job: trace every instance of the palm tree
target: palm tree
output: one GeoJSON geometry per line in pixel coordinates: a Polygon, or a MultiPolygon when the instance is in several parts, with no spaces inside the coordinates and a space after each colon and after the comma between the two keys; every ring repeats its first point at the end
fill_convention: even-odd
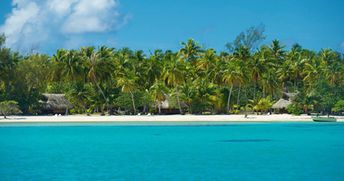
{"type": "Polygon", "coordinates": [[[110,49],[103,47],[97,52],[95,51],[94,47],[87,47],[81,49],[81,55],[84,60],[85,58],[86,67],[88,68],[87,72],[87,76],[89,80],[91,80],[92,84],[96,86],[101,95],[105,101],[108,109],[109,107],[109,98],[105,95],[104,91],[101,86],[102,85],[100,84],[105,82],[111,78],[114,71],[114,65],[112,59],[111,60],[112,54],[112,49],[110,49]]]}
{"type": "Polygon", "coordinates": [[[239,46],[241,47],[236,48],[234,52],[233,51],[233,56],[243,61],[249,61],[251,58],[250,52],[249,48],[244,46],[239,46]]]}
{"type": "Polygon", "coordinates": [[[93,92],[91,86],[88,84],[80,83],[76,83],[71,86],[69,91],[67,95],[71,98],[72,98],[73,103],[79,106],[77,107],[81,107],[83,112],[86,112],[87,107],[90,106],[86,103],[90,102],[88,100],[92,95],[93,92]],[[74,99],[76,100],[73,100],[74,99]]]}
{"type": "Polygon", "coordinates": [[[176,54],[172,54],[165,57],[165,63],[163,73],[163,79],[165,80],[166,84],[174,88],[175,88],[176,96],[180,113],[183,114],[182,108],[181,107],[180,96],[179,87],[183,85],[185,81],[184,73],[185,69],[184,64],[180,61],[177,58],[176,54]],[[167,57],[167,61],[166,59],[167,57]]]}
{"type": "Polygon", "coordinates": [[[333,86],[340,83],[338,82],[343,78],[342,74],[343,70],[343,66],[341,64],[340,59],[340,55],[330,49],[320,50],[320,58],[322,62],[324,68],[323,70],[324,72],[324,76],[327,80],[330,85],[333,86]]]}
{"type": "Polygon", "coordinates": [[[303,69],[303,65],[302,60],[303,59],[302,54],[302,48],[300,45],[296,44],[294,44],[290,52],[288,53],[286,57],[286,61],[290,62],[290,66],[291,74],[290,76],[293,81],[294,87],[294,91],[297,91],[299,83],[299,81],[301,78],[301,70],[303,69]]]}
{"type": "Polygon", "coordinates": [[[202,51],[200,46],[199,46],[197,42],[196,43],[193,39],[189,39],[186,43],[184,42],[181,43],[182,47],[183,46],[180,50],[179,53],[183,59],[184,60],[190,62],[195,62],[198,57],[200,52],[202,51]]]}
{"type": "Polygon", "coordinates": [[[179,111],[183,114],[182,103],[186,104],[188,113],[200,113],[206,111],[214,111],[218,113],[230,110],[236,97],[236,105],[247,107],[249,98],[259,101],[260,98],[270,97],[274,100],[278,99],[282,90],[289,91],[297,91],[306,98],[295,100],[296,104],[304,108],[306,113],[311,106],[320,111],[324,106],[330,107],[340,99],[344,99],[344,61],[342,55],[330,49],[324,49],[317,52],[305,49],[298,45],[294,45],[290,51],[286,51],[279,41],[275,40],[269,45],[264,45],[254,52],[248,45],[256,42],[254,35],[248,37],[244,32],[243,37],[237,39],[234,51],[217,53],[214,49],[202,49],[198,43],[190,38],[187,42],[183,42],[179,51],[168,51],[156,50],[146,56],[143,51],[124,48],[118,50],[103,46],[98,48],[90,47],[85,47],[78,50],[68,50],[60,49],[51,57],[40,54],[30,55],[23,57],[4,46],[4,36],[0,36],[0,100],[16,100],[25,112],[38,105],[39,94],[46,91],[66,94],[77,112],[104,110],[106,108],[110,111],[115,99],[122,103],[118,104],[136,114],[137,108],[143,106],[144,110],[154,102],[158,105],[159,113],[161,112],[161,102],[165,100],[167,96],[173,96],[178,102],[179,111]],[[246,101],[244,106],[243,95],[246,101]]]}
{"type": "Polygon", "coordinates": [[[208,80],[212,83],[214,83],[216,80],[218,75],[219,69],[218,71],[219,65],[218,67],[219,59],[217,55],[216,56],[216,51],[213,49],[207,49],[207,50],[201,53],[200,56],[199,60],[197,61],[196,70],[197,71],[199,76],[203,77],[203,78],[208,80]]]}
{"type": "Polygon", "coordinates": [[[283,87],[285,92],[288,92],[288,83],[291,79],[291,77],[293,74],[292,65],[291,67],[292,62],[288,60],[287,60],[283,62],[281,66],[277,69],[276,73],[278,78],[282,83],[282,87],[283,87]]]}
{"type": "Polygon", "coordinates": [[[263,93],[263,97],[264,99],[267,95],[271,95],[273,98],[276,95],[279,89],[279,82],[274,69],[270,69],[264,73],[262,77],[262,83],[263,93]]]}
{"type": "MultiPolygon", "coordinates": [[[[138,51],[133,52],[133,54],[130,60],[131,66],[132,64],[133,71],[139,79],[139,82],[137,83],[142,83],[146,82],[147,75],[146,77],[145,73],[147,68],[146,66],[146,62],[147,64],[146,58],[143,52],[143,51],[140,50],[138,51]]],[[[143,86],[145,85],[140,85],[143,86]]]]}
{"type": "Polygon", "coordinates": [[[129,93],[131,97],[133,110],[134,115],[136,115],[137,110],[136,109],[135,101],[134,92],[135,91],[137,87],[135,86],[137,85],[136,82],[137,77],[135,76],[134,72],[131,72],[127,71],[126,74],[125,74],[118,78],[117,82],[117,86],[121,87],[121,91],[124,93],[129,93]]]}
{"type": "MultiPolygon", "coordinates": [[[[66,77],[63,75],[64,69],[64,62],[65,62],[68,51],[64,49],[58,49],[56,53],[52,56],[52,60],[54,64],[54,68],[52,73],[53,75],[53,80],[60,79],[62,77],[66,77]]],[[[66,69],[68,69],[67,67],[66,69]]]]}
{"type": "Polygon", "coordinates": [[[78,52],[75,50],[69,50],[59,49],[55,55],[53,55],[53,61],[57,63],[57,67],[58,75],[60,74],[68,80],[71,80],[74,84],[77,80],[77,79],[82,77],[83,71],[83,62],[82,62],[78,52]]]}
{"type": "Polygon", "coordinates": [[[316,63],[314,62],[316,61],[312,61],[312,63],[310,62],[305,63],[305,67],[303,71],[303,76],[304,76],[303,80],[305,84],[306,90],[309,92],[315,86],[315,82],[321,77],[320,72],[320,65],[316,63]]]}
{"type": "Polygon", "coordinates": [[[167,87],[166,87],[164,82],[158,80],[151,86],[150,91],[153,97],[156,102],[156,104],[158,107],[158,113],[161,114],[161,103],[166,100],[166,96],[168,91],[167,87]]]}
{"type": "Polygon", "coordinates": [[[253,81],[254,91],[253,95],[253,99],[256,99],[256,96],[258,84],[261,80],[262,76],[263,73],[267,71],[267,66],[271,65],[272,64],[268,62],[270,56],[267,47],[263,46],[254,56],[252,60],[248,63],[248,69],[250,70],[251,74],[251,78],[253,81]]]}
{"type": "Polygon", "coordinates": [[[278,40],[273,40],[272,44],[271,45],[270,49],[272,56],[274,62],[277,63],[281,63],[285,58],[285,52],[284,50],[285,46],[282,46],[278,40]]]}
{"type": "MultiPolygon", "coordinates": [[[[241,80],[238,84],[237,106],[238,105],[240,105],[240,99],[241,89],[242,87],[246,89],[245,83],[246,85],[248,82],[249,67],[248,67],[251,62],[253,62],[250,52],[249,48],[248,48],[244,46],[240,46],[240,47],[236,49],[233,53],[233,60],[235,60],[236,61],[240,71],[241,71],[242,77],[242,82],[241,80]]],[[[244,91],[246,91],[245,89],[244,91]]]]}
{"type": "Polygon", "coordinates": [[[157,50],[148,58],[144,67],[145,67],[145,72],[144,72],[146,80],[147,86],[145,87],[148,87],[154,84],[161,77],[162,73],[162,66],[163,56],[164,56],[161,50],[157,50]]]}
{"type": "Polygon", "coordinates": [[[180,89],[181,93],[181,97],[183,101],[184,101],[188,108],[188,113],[192,114],[193,112],[193,105],[194,101],[197,96],[197,88],[194,83],[194,82],[189,80],[183,85],[182,85],[180,89]]]}
{"type": "Polygon", "coordinates": [[[12,78],[16,77],[15,73],[16,73],[15,69],[19,62],[22,58],[19,54],[20,53],[12,52],[11,51],[11,50],[7,48],[2,47],[3,42],[1,41],[5,41],[5,40],[4,36],[0,36],[0,85],[3,81],[4,85],[6,98],[7,96],[11,97],[10,90],[12,87],[11,82],[12,78]]]}
{"type": "Polygon", "coordinates": [[[213,112],[215,108],[216,109],[219,109],[220,101],[221,96],[217,96],[219,95],[219,92],[216,91],[217,86],[215,84],[211,83],[206,79],[200,77],[194,80],[193,82],[194,88],[195,94],[196,92],[194,99],[198,100],[197,101],[197,106],[199,110],[197,111],[209,111],[213,112]]]}
{"type": "Polygon", "coordinates": [[[239,85],[243,83],[244,75],[241,68],[238,63],[240,63],[236,60],[234,60],[227,62],[224,66],[224,68],[222,72],[222,78],[223,84],[224,84],[228,87],[230,87],[227,100],[227,110],[229,113],[230,107],[231,96],[233,89],[233,88],[235,85],[239,85]]]}

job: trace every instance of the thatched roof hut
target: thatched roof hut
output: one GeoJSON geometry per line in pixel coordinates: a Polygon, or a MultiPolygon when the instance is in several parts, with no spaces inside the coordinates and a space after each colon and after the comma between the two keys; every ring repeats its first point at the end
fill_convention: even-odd
{"type": "Polygon", "coordinates": [[[291,103],[292,105],[292,102],[288,100],[283,99],[279,99],[276,103],[272,105],[272,108],[275,109],[286,109],[291,103]]]}
{"type": "Polygon", "coordinates": [[[295,99],[295,97],[300,93],[297,91],[292,93],[290,92],[283,92],[284,96],[289,100],[291,101],[295,99]]]}
{"type": "Polygon", "coordinates": [[[41,102],[43,105],[44,110],[45,112],[56,113],[68,113],[68,109],[72,108],[72,106],[70,102],[66,99],[64,94],[49,94],[45,93],[47,94],[43,94],[43,100],[41,100],[41,102]]]}

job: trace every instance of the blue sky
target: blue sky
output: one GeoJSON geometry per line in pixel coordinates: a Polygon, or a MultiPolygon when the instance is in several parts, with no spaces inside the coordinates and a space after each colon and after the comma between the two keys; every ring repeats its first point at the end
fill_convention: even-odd
{"type": "Polygon", "coordinates": [[[88,5],[92,0],[51,0],[47,3],[43,0],[17,0],[11,1],[5,0],[1,2],[0,15],[0,31],[10,34],[8,46],[21,51],[27,51],[31,48],[41,52],[52,53],[58,48],[77,48],[81,46],[90,45],[98,46],[102,44],[118,48],[123,47],[129,47],[135,49],[142,49],[146,51],[157,49],[170,49],[175,50],[180,48],[180,42],[185,41],[189,38],[193,38],[206,48],[214,48],[218,50],[225,50],[224,45],[232,40],[242,31],[254,25],[265,24],[267,38],[264,43],[269,43],[273,39],[278,39],[288,47],[295,43],[300,43],[303,47],[318,50],[322,48],[331,48],[335,50],[344,52],[344,0],[306,0],[302,1],[292,0],[250,0],[242,1],[220,0],[166,0],[162,1],[154,0],[139,1],[135,0],[98,0],[96,5],[88,5]],[[53,1],[58,2],[53,5],[53,1]]]}

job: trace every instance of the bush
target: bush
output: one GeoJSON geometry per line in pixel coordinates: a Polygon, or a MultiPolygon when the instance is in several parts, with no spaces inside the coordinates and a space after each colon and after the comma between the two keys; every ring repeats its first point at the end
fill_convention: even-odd
{"type": "MultiPolygon", "coordinates": [[[[152,98],[147,92],[143,91],[138,91],[134,93],[134,97],[135,105],[136,109],[139,109],[145,107],[149,109],[151,105],[154,105],[154,100],[153,102],[152,98]]],[[[125,110],[128,111],[133,111],[132,99],[131,98],[130,94],[126,93],[121,93],[115,100],[115,106],[125,110]]]]}
{"type": "Polygon", "coordinates": [[[269,96],[265,98],[261,98],[258,102],[253,108],[255,111],[263,113],[263,112],[267,112],[272,106],[272,103],[269,96]]]}
{"type": "Polygon", "coordinates": [[[287,108],[288,113],[295,115],[300,115],[302,113],[302,109],[298,105],[293,103],[294,104],[290,104],[287,108]]]}
{"type": "Polygon", "coordinates": [[[233,109],[229,112],[232,114],[239,114],[240,112],[240,105],[233,105],[232,108],[233,109]]]}
{"type": "Polygon", "coordinates": [[[339,113],[344,112],[344,100],[339,100],[334,106],[332,109],[333,112],[335,112],[339,113]]]}
{"type": "Polygon", "coordinates": [[[18,103],[15,101],[9,100],[11,101],[6,101],[0,102],[0,114],[2,114],[4,116],[5,120],[7,116],[11,115],[18,114],[22,113],[20,109],[19,108],[18,103]]]}

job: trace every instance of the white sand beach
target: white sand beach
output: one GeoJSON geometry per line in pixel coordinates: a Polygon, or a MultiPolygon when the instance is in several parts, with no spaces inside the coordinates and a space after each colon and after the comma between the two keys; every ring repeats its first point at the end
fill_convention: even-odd
{"type": "MultiPolygon", "coordinates": [[[[121,116],[101,116],[95,115],[89,116],[81,115],[59,116],[11,116],[7,118],[9,119],[0,118],[0,123],[18,123],[49,122],[100,122],[193,122],[197,121],[206,122],[216,121],[241,122],[287,122],[308,121],[312,121],[311,116],[307,115],[294,116],[289,114],[276,114],[274,115],[250,115],[246,118],[242,115],[155,115],[121,116]]],[[[344,117],[337,117],[338,121],[344,121],[344,117]]]]}

